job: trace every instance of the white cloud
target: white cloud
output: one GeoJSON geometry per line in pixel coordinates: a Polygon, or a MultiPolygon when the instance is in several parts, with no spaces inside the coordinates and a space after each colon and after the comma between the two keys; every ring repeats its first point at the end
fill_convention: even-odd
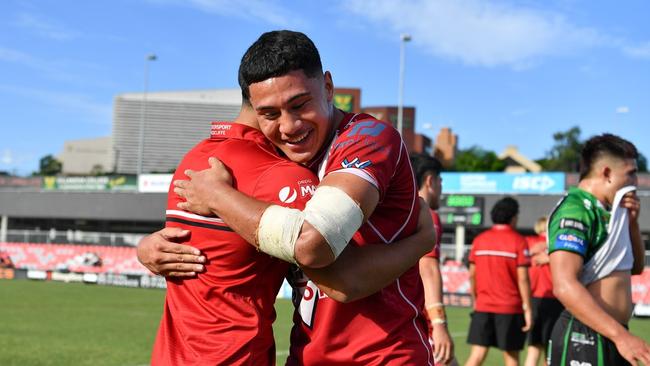
{"type": "Polygon", "coordinates": [[[3,152],[1,159],[0,157],[0,162],[5,165],[11,165],[14,161],[12,151],[8,149],[5,149],[3,152]]]}
{"type": "Polygon", "coordinates": [[[619,114],[625,114],[629,113],[629,107],[627,106],[621,106],[616,108],[616,113],[619,114]]]}
{"type": "Polygon", "coordinates": [[[650,41],[636,45],[630,46],[623,46],[623,52],[628,56],[639,59],[650,60],[650,41]]]}
{"type": "Polygon", "coordinates": [[[274,1],[254,0],[247,0],[243,1],[235,0],[148,0],[151,2],[162,4],[175,4],[191,6],[201,11],[224,16],[233,16],[250,20],[262,21],[272,25],[286,27],[293,26],[291,27],[299,26],[302,22],[300,16],[274,1]]]}
{"type": "Polygon", "coordinates": [[[577,50],[603,44],[609,42],[608,38],[594,29],[573,25],[561,14],[494,1],[464,0],[419,0],[398,2],[389,0],[366,1],[362,0],[347,0],[343,5],[349,10],[357,15],[362,16],[383,27],[387,26],[396,33],[405,32],[412,34],[414,43],[432,54],[472,65],[489,66],[506,65],[515,68],[524,68],[539,61],[542,57],[573,52],[577,50]]]}
{"type": "Polygon", "coordinates": [[[27,29],[40,36],[59,41],[64,41],[74,39],[78,37],[79,33],[75,31],[67,29],[66,27],[54,21],[45,19],[41,16],[33,14],[23,13],[24,14],[19,14],[12,24],[15,26],[22,28],[27,29]]]}

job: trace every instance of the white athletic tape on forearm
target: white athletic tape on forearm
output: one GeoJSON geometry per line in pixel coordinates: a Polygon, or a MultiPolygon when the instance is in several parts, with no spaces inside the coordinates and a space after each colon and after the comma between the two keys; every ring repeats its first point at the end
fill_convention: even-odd
{"type": "Polygon", "coordinates": [[[363,212],[357,203],[343,191],[338,188],[330,186],[319,186],[316,190],[311,200],[307,203],[304,211],[305,215],[304,217],[325,239],[331,248],[335,258],[343,251],[354,234],[363,223],[363,212]]]}
{"type": "Polygon", "coordinates": [[[295,244],[298,238],[305,216],[302,211],[275,205],[270,205],[264,212],[259,223],[257,235],[257,240],[261,251],[272,256],[291,263],[296,263],[294,256],[295,244]]]}

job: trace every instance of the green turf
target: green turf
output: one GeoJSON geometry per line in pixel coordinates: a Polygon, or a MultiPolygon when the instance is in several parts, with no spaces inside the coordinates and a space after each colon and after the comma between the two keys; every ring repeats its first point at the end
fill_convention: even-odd
{"type": "Polygon", "coordinates": [[[20,280],[10,281],[0,279],[0,365],[80,365],[148,365],[151,348],[161,313],[164,296],[164,291],[110,287],[92,285],[20,280]]]}
{"type": "MultiPolygon", "coordinates": [[[[70,284],[21,280],[0,280],[0,366],[55,365],[92,365],[131,366],[148,364],[152,345],[162,311],[164,290],[133,289],[79,284],[70,284]]],[[[448,308],[450,330],[456,344],[456,353],[462,365],[469,351],[465,341],[469,321],[469,309],[448,308]]],[[[275,325],[279,366],[285,363],[288,346],[288,338],[291,322],[292,305],[289,300],[277,300],[278,318],[275,325]]],[[[650,341],[650,320],[635,319],[630,323],[632,331],[650,341]]],[[[492,350],[485,365],[502,365],[500,353],[492,350]]]]}

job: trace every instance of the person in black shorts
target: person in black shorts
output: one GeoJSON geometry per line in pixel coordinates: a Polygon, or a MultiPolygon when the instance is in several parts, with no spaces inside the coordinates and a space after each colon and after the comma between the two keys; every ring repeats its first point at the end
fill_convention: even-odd
{"type": "MultiPolygon", "coordinates": [[[[546,226],[548,221],[546,217],[541,217],[536,222],[534,228],[536,235],[526,237],[531,258],[531,265],[529,268],[529,275],[532,292],[532,297],[531,299],[534,325],[528,334],[528,346],[526,354],[525,366],[537,366],[540,359],[545,359],[542,354],[546,351],[553,327],[564,308],[562,304],[557,300],[553,294],[553,290],[552,281],[547,250],[546,226]]],[[[544,366],[548,364],[544,361],[544,366]]]]}
{"type": "Polygon", "coordinates": [[[625,366],[631,364],[623,358],[612,341],[607,338],[602,336],[575,318],[569,312],[563,311],[557,321],[557,325],[553,330],[552,338],[563,340],[559,343],[549,342],[548,350],[548,354],[560,355],[558,363],[553,364],[572,365],[576,364],[581,366],[589,364],[593,366],[625,366]]]}
{"type": "Polygon", "coordinates": [[[490,229],[477,236],[473,242],[469,258],[471,293],[474,299],[474,307],[467,342],[472,345],[470,356],[465,365],[470,366],[481,365],[487,355],[490,347],[496,347],[503,351],[505,366],[514,366],[519,364],[519,352],[523,349],[526,338],[525,333],[532,327],[532,314],[530,300],[530,287],[527,268],[530,263],[526,239],[515,231],[519,208],[517,201],[509,196],[497,201],[491,211],[491,217],[494,224],[490,229]]]}

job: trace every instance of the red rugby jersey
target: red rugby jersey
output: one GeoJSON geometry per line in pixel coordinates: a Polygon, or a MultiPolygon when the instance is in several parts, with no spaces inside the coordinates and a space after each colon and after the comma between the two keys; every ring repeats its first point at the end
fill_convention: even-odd
{"type": "MultiPolygon", "coordinates": [[[[387,287],[368,297],[349,303],[339,303],[327,297],[310,280],[301,290],[303,294],[298,300],[291,337],[291,348],[287,365],[433,365],[433,359],[427,337],[427,323],[421,311],[424,304],[423,289],[417,264],[387,287]]],[[[416,183],[414,179],[407,150],[398,132],[389,124],[379,121],[368,115],[357,115],[347,114],[340,124],[329,148],[325,150],[319,168],[319,178],[332,174],[354,174],[368,181],[378,189],[380,198],[378,205],[369,219],[354,236],[352,245],[364,246],[369,244],[388,245],[396,240],[413,234],[417,225],[419,205],[416,183]]]]}
{"type": "MultiPolygon", "coordinates": [[[[541,298],[554,298],[551,273],[549,264],[539,265],[532,263],[529,269],[529,274],[531,286],[532,297],[541,298]]],[[[543,235],[527,236],[526,238],[529,250],[540,243],[546,244],[546,236],[543,235]]]]}
{"type": "Polygon", "coordinates": [[[434,226],[435,233],[436,237],[436,243],[432,250],[428,253],[424,256],[433,258],[440,259],[440,255],[442,235],[442,227],[441,222],[439,216],[436,211],[430,210],[434,226]]]}
{"type": "Polygon", "coordinates": [[[508,225],[498,224],[480,234],[474,239],[468,260],[475,265],[475,282],[477,297],[474,311],[507,314],[523,313],[521,299],[517,283],[517,267],[530,265],[526,239],[508,225]]]}
{"type": "MultiPolygon", "coordinates": [[[[216,217],[204,217],[179,210],[175,207],[180,200],[170,186],[166,216],[166,226],[191,230],[191,238],[185,243],[199,248],[207,258],[206,271],[191,279],[168,279],[166,300],[163,314],[152,355],[151,365],[272,365],[276,362],[272,323],[275,318],[274,301],[288,269],[288,264],[258,251],[216,217]]],[[[274,148],[258,130],[240,124],[220,122],[212,125],[211,138],[203,141],[187,153],[174,175],[174,179],[188,179],[184,174],[185,169],[201,170],[209,167],[208,158],[215,155],[231,170],[235,189],[264,201],[302,209],[317,185],[317,179],[311,171],[301,166],[278,157],[274,148]]]]}

